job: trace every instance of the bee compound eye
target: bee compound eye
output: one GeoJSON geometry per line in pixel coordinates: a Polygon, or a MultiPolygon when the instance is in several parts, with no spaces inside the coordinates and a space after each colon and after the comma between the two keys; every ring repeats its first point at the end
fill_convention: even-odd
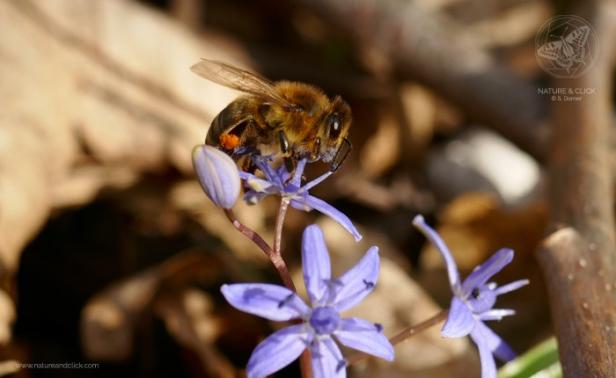
{"type": "Polygon", "coordinates": [[[340,132],[342,127],[342,123],[340,117],[336,112],[329,117],[330,138],[335,138],[338,136],[340,132]]]}

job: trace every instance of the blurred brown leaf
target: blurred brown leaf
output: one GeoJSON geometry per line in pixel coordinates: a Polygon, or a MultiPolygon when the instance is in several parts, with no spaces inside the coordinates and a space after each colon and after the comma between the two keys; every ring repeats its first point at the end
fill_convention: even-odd
{"type": "Polygon", "coordinates": [[[177,286],[179,282],[190,282],[199,277],[214,281],[217,275],[217,264],[204,254],[197,252],[187,252],[177,255],[161,264],[125,280],[112,285],[94,297],[84,306],[81,316],[81,336],[82,346],[85,354],[90,360],[99,361],[124,361],[132,355],[135,343],[134,339],[140,320],[163,285],[170,285],[177,286]]]}
{"type": "Polygon", "coordinates": [[[204,292],[194,289],[187,289],[180,292],[170,293],[158,299],[155,305],[155,310],[164,321],[170,334],[174,336],[179,343],[196,353],[202,364],[202,369],[211,377],[231,378],[237,375],[233,366],[224,356],[220,354],[214,344],[221,330],[219,322],[212,314],[213,304],[210,298],[204,292]]]}

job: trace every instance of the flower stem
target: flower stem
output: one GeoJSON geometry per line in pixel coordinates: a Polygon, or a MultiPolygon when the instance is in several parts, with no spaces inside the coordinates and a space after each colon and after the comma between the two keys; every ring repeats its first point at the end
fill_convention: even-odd
{"type": "Polygon", "coordinates": [[[304,378],[311,378],[313,377],[312,370],[312,364],[311,353],[309,349],[308,348],[304,350],[304,351],[300,356],[300,367],[301,377],[304,378]]]}
{"type": "MultiPolygon", "coordinates": [[[[282,243],[282,235],[284,223],[289,204],[289,199],[282,197],[281,200],[275,226],[275,232],[273,245],[274,245],[273,251],[274,257],[283,262],[282,251],[281,247],[282,243]]],[[[300,369],[302,378],[313,378],[312,372],[311,355],[310,350],[306,348],[300,357],[300,369]]],[[[288,279],[292,285],[292,281],[289,275],[288,279]]]]}
{"type": "Polygon", "coordinates": [[[274,248],[274,253],[280,255],[281,255],[282,234],[284,222],[289,204],[289,199],[282,197],[281,200],[275,227],[274,248]]]}
{"type": "Polygon", "coordinates": [[[258,246],[266,255],[274,266],[285,286],[296,293],[296,289],[289,272],[287,266],[280,253],[276,253],[264,239],[256,232],[239,221],[231,209],[226,209],[225,213],[227,217],[236,229],[258,246]]]}
{"type": "Polygon", "coordinates": [[[231,209],[225,209],[225,213],[227,217],[231,222],[236,229],[253,242],[269,257],[273,252],[272,248],[269,245],[260,235],[253,230],[243,224],[237,219],[235,215],[231,209]]]}
{"type": "MultiPolygon", "coordinates": [[[[430,318],[418,324],[409,327],[403,330],[390,338],[389,340],[394,346],[411,337],[424,331],[446,319],[449,310],[443,310],[430,318]]],[[[346,359],[347,363],[347,367],[351,365],[371,356],[367,354],[362,352],[358,352],[353,354],[348,358],[346,359]]]]}
{"type": "MultiPolygon", "coordinates": [[[[226,215],[236,229],[258,246],[264,252],[276,269],[281,279],[286,287],[294,292],[297,291],[289,273],[286,263],[283,258],[281,251],[282,233],[284,221],[289,203],[288,199],[282,198],[278,214],[276,221],[274,243],[274,248],[271,248],[269,244],[256,232],[239,221],[231,209],[224,210],[226,215]]],[[[300,357],[301,378],[313,378],[312,370],[310,349],[306,349],[300,357]]]]}

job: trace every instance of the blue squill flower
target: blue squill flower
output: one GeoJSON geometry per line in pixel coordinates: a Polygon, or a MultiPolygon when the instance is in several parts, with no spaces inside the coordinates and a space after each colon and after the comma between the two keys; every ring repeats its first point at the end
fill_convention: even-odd
{"type": "Polygon", "coordinates": [[[476,267],[473,272],[462,282],[453,256],[437,232],[425,223],[424,219],[420,214],[414,218],[413,223],[430,241],[441,255],[445,261],[451,288],[454,295],[450,307],[448,317],[441,331],[442,336],[451,338],[462,337],[469,335],[477,346],[479,351],[482,369],[482,378],[495,378],[497,374],[496,366],[493,355],[505,362],[512,360],[515,356],[514,352],[503,340],[484,324],[484,321],[499,320],[506,316],[514,315],[515,311],[508,309],[493,309],[498,296],[515,290],[529,283],[526,279],[515,281],[500,287],[487,281],[513,260],[514,252],[510,249],[500,249],[484,263],[476,267]]]}
{"type": "Polygon", "coordinates": [[[270,159],[266,157],[255,155],[252,160],[258,168],[263,172],[264,178],[260,178],[250,173],[244,172],[240,172],[240,176],[246,183],[249,189],[245,194],[245,200],[250,203],[256,203],[264,197],[268,195],[278,195],[289,199],[290,206],[303,211],[310,211],[314,209],[330,217],[353,235],[356,241],[361,240],[362,236],[347,216],[326,202],[309,194],[309,190],[317,185],[330,176],[333,173],[330,171],[307,183],[302,186],[301,181],[302,175],[306,165],[306,158],[299,161],[293,173],[288,172],[284,164],[277,168],[272,167],[270,159]]]}
{"type": "Polygon", "coordinates": [[[391,361],[394,356],[393,347],[382,332],[382,326],[359,318],[341,318],[340,313],[354,306],[361,301],[374,289],[379,273],[378,247],[371,247],[359,263],[337,279],[332,279],[329,256],[322,233],[318,226],[310,225],[304,232],[302,243],[302,254],[303,274],[310,305],[306,304],[297,294],[284,287],[270,284],[239,284],[223,285],[221,291],[228,302],[237,309],[271,320],[278,321],[301,320],[300,324],[291,325],[272,334],[259,344],[252,353],[247,366],[247,378],[261,378],[271,374],[285,367],[298,357],[308,347],[312,353],[312,367],[314,378],[346,378],[346,363],[335,340],[348,347],[391,361]]]}
{"type": "Polygon", "coordinates": [[[239,195],[241,187],[241,183],[238,170],[236,164],[231,157],[222,151],[212,146],[206,145],[198,145],[193,148],[192,154],[193,166],[202,188],[208,197],[218,206],[227,209],[232,208],[236,201],[239,195]]]}

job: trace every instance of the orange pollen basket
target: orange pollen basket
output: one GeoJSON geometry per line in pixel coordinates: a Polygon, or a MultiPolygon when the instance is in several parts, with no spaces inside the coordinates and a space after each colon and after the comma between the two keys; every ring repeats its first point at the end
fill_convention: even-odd
{"type": "Polygon", "coordinates": [[[239,137],[237,135],[231,134],[222,134],[219,139],[220,144],[224,149],[228,150],[232,150],[239,145],[240,141],[239,137]]]}

